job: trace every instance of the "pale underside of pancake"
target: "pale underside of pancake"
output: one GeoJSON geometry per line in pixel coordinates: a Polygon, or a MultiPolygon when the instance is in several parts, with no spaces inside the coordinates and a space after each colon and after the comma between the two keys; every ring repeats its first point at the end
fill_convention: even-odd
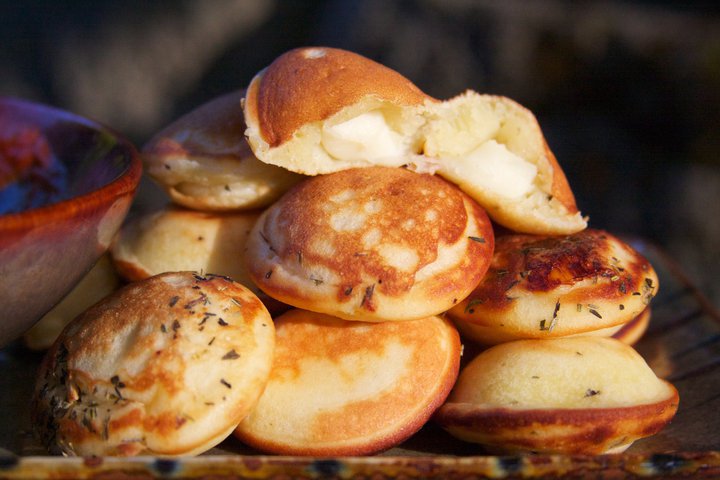
{"type": "Polygon", "coordinates": [[[244,136],[245,125],[240,104],[244,91],[236,91],[211,100],[173,122],[153,137],[142,149],[142,155],[147,173],[165,190],[173,201],[189,208],[204,210],[222,211],[255,208],[265,206],[274,201],[302,177],[283,169],[272,166],[258,160],[248,146],[244,136]]]}
{"type": "Polygon", "coordinates": [[[363,455],[378,452],[399,444],[418,430],[447,396],[457,376],[461,347],[457,333],[450,323],[436,316],[404,323],[391,322],[379,323],[349,322],[325,315],[299,310],[292,310],[276,319],[277,339],[275,360],[268,384],[256,407],[238,427],[235,435],[248,444],[267,452],[300,455],[363,455]]]}
{"type": "Polygon", "coordinates": [[[286,53],[252,79],[244,105],[248,141],[256,156],[264,162],[309,175],[323,174],[350,168],[374,165],[407,166],[420,172],[437,173],[458,185],[486,209],[495,221],[518,232],[545,234],[565,234],[582,230],[588,223],[579,212],[566,177],[547,144],[535,117],[531,112],[508,98],[468,92],[446,101],[439,101],[424,94],[408,80],[396,72],[359,55],[331,48],[303,48],[286,53]]]}
{"type": "Polygon", "coordinates": [[[47,448],[67,455],[126,456],[143,454],[165,456],[193,455],[209,449],[227,437],[258,400],[271,370],[274,342],[274,328],[269,314],[258,299],[246,288],[223,277],[178,272],[165,274],[126,286],[85,312],[70,323],[46,355],[39,373],[33,403],[34,422],[47,448]]]}
{"type": "Polygon", "coordinates": [[[423,175],[397,168],[373,167],[348,170],[310,178],[292,190],[260,216],[247,242],[246,260],[252,280],[269,295],[287,304],[352,320],[375,321],[415,319],[442,313],[465,297],[480,280],[488,267],[494,244],[492,226],[485,212],[457,188],[437,176],[423,175]]]}
{"type": "Polygon", "coordinates": [[[596,337],[578,337],[546,340],[522,340],[495,346],[481,353],[463,369],[454,388],[445,405],[438,410],[435,419],[449,432],[461,439],[486,445],[491,451],[508,452],[528,451],[548,453],[581,454],[596,454],[622,451],[636,440],[656,433],[670,421],[676,412],[679,400],[677,390],[669,383],[658,378],[638,353],[629,346],[615,339],[596,337]]]}
{"type": "Polygon", "coordinates": [[[642,255],[625,242],[602,230],[587,229],[572,235],[552,237],[521,235],[504,235],[497,238],[492,263],[486,275],[474,291],[448,313],[467,337],[486,344],[525,338],[548,338],[579,334],[615,327],[629,322],[644,311],[659,288],[657,275],[652,266],[642,255]]]}

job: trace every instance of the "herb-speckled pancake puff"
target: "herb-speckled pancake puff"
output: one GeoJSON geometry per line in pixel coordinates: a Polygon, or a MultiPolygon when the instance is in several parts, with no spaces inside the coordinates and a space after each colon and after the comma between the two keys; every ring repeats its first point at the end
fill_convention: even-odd
{"type": "Polygon", "coordinates": [[[247,242],[246,262],[252,279],[268,295],[293,306],[350,320],[375,321],[417,319],[441,313],[462,300],[477,284],[485,273],[491,259],[494,242],[492,226],[484,210],[456,187],[439,177],[411,172],[401,168],[369,167],[313,177],[298,185],[261,215],[247,242]]]}
{"type": "Polygon", "coordinates": [[[174,456],[198,454],[215,446],[228,436],[255,404],[265,386],[271,368],[275,340],[273,322],[265,307],[247,288],[224,277],[180,272],[162,274],[124,287],[80,315],[68,325],[46,355],[40,368],[33,400],[34,425],[48,449],[68,455],[91,456],[114,456],[145,455],[174,456]]]}
{"type": "Polygon", "coordinates": [[[244,137],[245,124],[241,104],[244,91],[235,91],[210,100],[176,120],[154,135],[141,151],[146,171],[170,197],[175,202],[186,207],[206,211],[227,211],[263,207],[271,203],[299,180],[301,176],[260,161],[253,154],[244,137]]]}
{"type": "Polygon", "coordinates": [[[482,444],[492,453],[529,452],[571,454],[597,454],[622,452],[636,440],[657,433],[674,417],[679,401],[678,392],[672,384],[658,378],[638,353],[631,347],[615,339],[599,337],[576,337],[540,340],[519,340],[494,346],[479,354],[462,371],[447,401],[435,414],[434,419],[451,434],[461,439],[482,444]]]}
{"type": "Polygon", "coordinates": [[[572,235],[551,237],[524,235],[508,235],[498,236],[492,263],[486,275],[471,294],[448,312],[464,336],[486,345],[527,338],[550,338],[591,332],[625,324],[643,312],[658,289],[658,278],[651,264],[638,252],[615,236],[601,230],[587,229],[572,235]]]}
{"type": "Polygon", "coordinates": [[[326,315],[302,310],[292,310],[276,318],[277,343],[274,364],[267,386],[256,407],[238,427],[235,434],[241,441],[266,452],[295,455],[364,455],[378,452],[397,445],[419,430],[447,397],[457,377],[461,350],[458,333],[449,321],[436,316],[405,322],[385,322],[379,323],[349,322],[326,315]]]}

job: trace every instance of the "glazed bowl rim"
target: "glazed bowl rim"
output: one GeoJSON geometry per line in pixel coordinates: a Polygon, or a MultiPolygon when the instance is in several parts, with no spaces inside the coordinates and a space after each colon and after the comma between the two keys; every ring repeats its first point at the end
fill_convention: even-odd
{"type": "Polygon", "coordinates": [[[108,199],[120,197],[130,193],[137,188],[142,172],[142,162],[138,151],[134,144],[122,134],[102,123],[69,111],[34,101],[0,95],[0,105],[7,105],[14,108],[34,110],[36,114],[47,114],[70,123],[79,124],[92,129],[105,132],[113,137],[125,153],[126,163],[122,170],[115,178],[101,186],[90,191],[55,202],[26,210],[0,215],[0,231],[22,230],[75,217],[83,212],[94,210],[107,202],[108,199]]]}

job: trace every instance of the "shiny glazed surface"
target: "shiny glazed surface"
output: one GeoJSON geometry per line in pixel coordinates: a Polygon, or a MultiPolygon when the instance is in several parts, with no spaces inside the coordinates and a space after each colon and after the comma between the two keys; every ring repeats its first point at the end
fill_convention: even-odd
{"type": "Polygon", "coordinates": [[[141,176],[141,163],[135,147],[124,137],[102,125],[62,110],[13,98],[0,97],[0,125],[4,128],[35,128],[44,136],[55,159],[65,171],[64,187],[56,202],[18,212],[0,215],[0,303],[4,306],[0,321],[0,347],[19,336],[60,300],[79,280],[108,248],[110,241],[126,216],[141,176]]]}

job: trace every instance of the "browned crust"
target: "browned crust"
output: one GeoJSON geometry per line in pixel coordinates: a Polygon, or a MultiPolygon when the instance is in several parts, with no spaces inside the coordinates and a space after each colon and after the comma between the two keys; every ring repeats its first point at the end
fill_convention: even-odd
{"type": "Polygon", "coordinates": [[[646,332],[650,322],[651,314],[651,307],[649,306],[633,319],[627,323],[619,330],[611,336],[629,345],[634,345],[644,334],[646,332]]]}
{"type": "MultiPolygon", "coordinates": [[[[279,252],[280,256],[292,260],[300,252],[304,262],[322,265],[342,276],[342,281],[337,293],[338,298],[342,300],[344,291],[361,287],[363,274],[367,273],[378,279],[373,292],[394,296],[402,295],[412,287],[416,271],[405,272],[397,269],[389,269],[384,261],[376,256],[367,254],[362,247],[362,237],[367,230],[346,233],[334,257],[327,257],[313,253],[308,247],[307,240],[315,235],[334,235],[333,231],[329,229],[323,214],[324,201],[316,202],[312,198],[323,198],[351,189],[362,191],[366,189],[374,190],[377,183],[394,176],[384,183],[385,189],[376,191],[378,197],[391,204],[372,226],[382,231],[384,243],[401,243],[419,254],[418,269],[436,260],[438,243],[452,244],[458,241],[465,228],[467,217],[462,195],[458,190],[451,198],[452,203],[446,204],[434,236],[428,235],[432,230],[419,230],[409,234],[398,228],[388,228],[401,211],[405,211],[404,219],[412,219],[418,226],[422,225],[425,208],[437,208],[440,204],[438,198],[421,195],[419,186],[435,186],[434,193],[444,192],[453,193],[448,185],[437,177],[422,176],[402,170],[388,169],[370,168],[333,174],[334,182],[330,185],[324,182],[321,189],[311,188],[318,182],[308,182],[283,201],[283,207],[278,218],[279,222],[293,229],[293,235],[279,252]],[[402,201],[395,201],[400,196],[402,201]]],[[[365,308],[372,311],[372,302],[365,302],[365,308]]]]}
{"type": "Polygon", "coordinates": [[[241,106],[244,90],[236,90],[213,99],[181,117],[154,135],[143,147],[141,153],[145,162],[161,163],[165,158],[172,158],[199,155],[206,157],[235,157],[239,160],[254,156],[244,136],[246,127],[241,106]]]}
{"type": "MultiPolygon", "coordinates": [[[[553,175],[550,195],[564,206],[570,215],[575,214],[580,210],[577,207],[575,198],[568,181],[560,165],[544,139],[543,138],[546,156],[552,168],[553,175]]],[[[539,124],[537,129],[540,129],[539,124]]]]}
{"type": "Polygon", "coordinates": [[[369,167],[343,171],[309,179],[294,188],[260,218],[249,241],[248,267],[251,278],[264,291],[275,298],[300,308],[341,315],[335,311],[318,307],[317,302],[323,299],[342,305],[359,304],[355,310],[359,320],[372,320],[379,302],[404,302],[408,297],[444,306],[424,316],[439,313],[465,297],[483,276],[489,265],[494,246],[492,225],[484,210],[457,188],[437,176],[413,173],[403,169],[383,167],[369,167]],[[355,192],[362,201],[382,201],[382,211],[368,218],[363,228],[352,231],[337,232],[332,228],[327,199],[349,191],[355,192]],[[373,229],[381,232],[383,244],[398,244],[417,254],[418,261],[415,268],[404,270],[390,266],[374,248],[367,250],[363,247],[363,237],[373,229]],[[331,286],[321,278],[313,278],[317,285],[336,289],[332,295],[318,293],[303,280],[290,282],[273,274],[277,263],[288,269],[299,267],[309,278],[311,269],[319,266],[338,275],[339,281],[331,286]],[[420,269],[438,260],[440,246],[466,243],[465,256],[450,269],[444,269],[441,274],[417,283],[415,276],[420,269]],[[256,254],[262,241],[277,255],[278,259],[267,263],[256,254]],[[335,250],[332,256],[313,250],[313,243],[321,240],[332,241],[335,250]],[[480,231],[474,241],[464,237],[467,223],[474,223],[480,231]],[[407,220],[417,226],[408,231],[398,226],[407,220]],[[430,221],[425,218],[427,210],[437,212],[437,219],[430,221]],[[272,229],[279,229],[283,238],[273,238],[272,229]]]}
{"type": "MultiPolygon", "coordinates": [[[[657,276],[647,259],[616,237],[603,230],[587,229],[574,234],[562,236],[543,236],[516,234],[497,236],[492,264],[482,281],[466,299],[450,311],[452,318],[477,326],[494,327],[503,317],[506,333],[536,336],[554,336],[579,333],[626,323],[641,312],[657,292],[657,276]],[[526,326],[516,332],[513,312],[522,311],[515,305],[527,296],[543,295],[546,301],[556,305],[555,316],[562,305],[565,309],[560,314],[586,317],[585,329],[569,328],[565,322],[558,322],[559,328],[549,329],[550,319],[546,320],[545,328],[534,328],[529,332],[526,326]],[[612,255],[613,247],[626,249],[629,259],[622,262],[612,255]],[[602,301],[613,308],[597,311],[593,305],[602,301]],[[640,305],[642,309],[629,308],[630,304],[640,305]],[[577,305],[579,313],[566,313],[575,311],[577,305]]],[[[545,305],[547,311],[552,312],[552,306],[545,305]]],[[[539,312],[547,317],[547,312],[539,312]]]]}
{"type": "Polygon", "coordinates": [[[508,286],[518,278],[522,279],[522,286],[529,292],[546,292],[563,285],[570,285],[589,279],[619,277],[617,284],[597,282],[598,287],[594,289],[593,296],[611,298],[621,298],[640,290],[648,264],[647,259],[637,256],[637,262],[619,268],[613,264],[607,243],[621,241],[603,230],[587,229],[572,235],[553,237],[542,237],[517,235],[498,239],[496,252],[500,269],[495,270],[494,281],[487,284],[487,296],[504,304],[511,301],[503,294],[508,290],[508,286]]]}
{"type": "MultiPolygon", "coordinates": [[[[415,412],[413,418],[401,424],[391,433],[382,437],[358,438],[351,443],[333,446],[291,445],[281,439],[275,440],[260,437],[240,428],[233,433],[237,438],[251,446],[260,450],[277,454],[311,456],[353,456],[374,454],[388,449],[401,443],[421,429],[448,397],[457,379],[459,373],[462,345],[457,331],[447,320],[443,319],[448,344],[447,353],[441,355],[446,364],[441,376],[441,382],[433,388],[433,392],[421,392],[427,396],[432,395],[432,399],[420,409],[415,412]]],[[[329,349],[328,355],[332,357],[334,353],[339,351],[346,352],[353,349],[371,350],[379,347],[380,351],[384,348],[382,340],[371,340],[372,332],[368,333],[367,340],[358,338],[338,339],[343,344],[329,349]]],[[[316,338],[300,339],[300,344],[294,346],[293,352],[287,352],[301,360],[307,354],[316,350],[316,338]]],[[[358,412],[351,412],[345,418],[335,415],[333,420],[324,420],[325,428],[351,428],[358,412]]],[[[288,318],[307,315],[306,311],[292,310],[286,314],[288,318]]],[[[359,424],[372,422],[373,411],[368,410],[359,424]]],[[[396,410],[375,402],[376,407],[395,414],[396,410]]],[[[432,352],[418,347],[415,355],[432,354],[432,352]]],[[[281,316],[276,321],[281,332],[283,320],[281,316]]],[[[418,379],[408,379],[409,383],[418,379]]],[[[412,323],[407,326],[413,328],[412,323]]],[[[408,335],[414,336],[415,332],[408,335]]],[[[315,316],[319,314],[309,314],[315,316]]]]}
{"type": "Polygon", "coordinates": [[[411,82],[397,72],[365,57],[345,50],[323,47],[309,47],[290,50],[279,57],[253,78],[247,92],[245,108],[248,121],[257,122],[262,139],[273,148],[291,139],[294,132],[307,123],[323,120],[370,95],[398,105],[415,105],[433,99],[422,92],[411,82]]]}
{"type": "Polygon", "coordinates": [[[670,384],[665,382],[672,393],[665,399],[656,403],[614,408],[580,409],[516,409],[492,407],[487,408],[461,403],[447,403],[436,412],[434,419],[439,425],[454,434],[478,435],[482,437],[482,443],[492,447],[498,447],[505,451],[527,451],[572,454],[601,454],[611,448],[658,433],[675,415],[679,402],[678,391],[670,384]]]}
{"type": "Polygon", "coordinates": [[[286,444],[252,436],[238,430],[234,431],[235,436],[243,442],[262,451],[283,455],[316,456],[361,456],[377,454],[400,444],[419,431],[442,405],[450,393],[459,373],[460,355],[461,344],[458,336],[453,349],[457,354],[446,375],[443,379],[443,383],[432,402],[416,413],[413,419],[395,430],[392,434],[364,443],[360,442],[340,447],[312,447],[306,446],[298,448],[289,448],[286,444]]]}

